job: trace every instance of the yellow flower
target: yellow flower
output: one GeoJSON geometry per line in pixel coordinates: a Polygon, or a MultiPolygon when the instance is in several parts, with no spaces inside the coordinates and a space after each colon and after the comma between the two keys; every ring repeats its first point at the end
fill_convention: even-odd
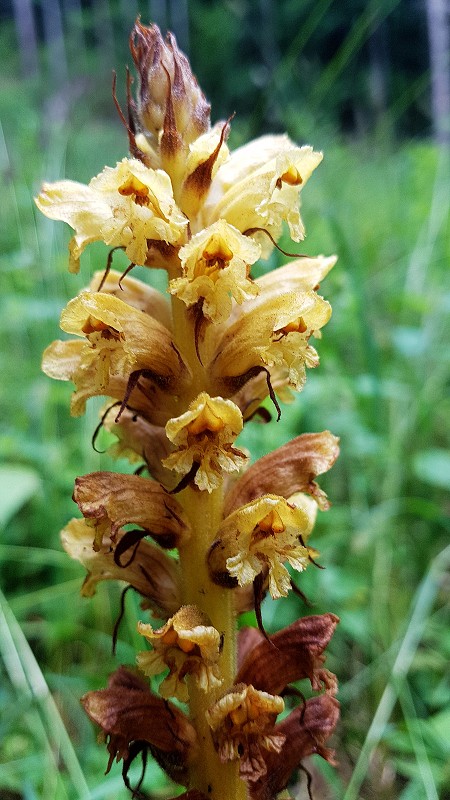
{"type": "Polygon", "coordinates": [[[282,698],[256,689],[252,686],[241,683],[232,688],[209,709],[206,714],[220,758],[222,762],[240,759],[240,772],[242,777],[254,782],[267,773],[264,752],[279,752],[285,740],[285,736],[274,734],[273,729],[277,715],[284,710],[284,702],[282,698]]]}
{"type": "Polygon", "coordinates": [[[329,321],[332,307],[314,291],[299,291],[279,294],[274,287],[274,292],[264,292],[264,296],[245,303],[231,317],[227,326],[220,329],[218,334],[206,332],[204,350],[212,356],[209,367],[212,384],[215,390],[226,396],[231,396],[259,371],[283,373],[290,385],[299,391],[304,384],[306,367],[316,366],[318,362],[317,352],[309,343],[310,337],[329,321]]]}
{"type": "Polygon", "coordinates": [[[131,262],[145,266],[151,241],[164,242],[169,245],[180,245],[186,241],[188,220],[176,205],[169,176],[161,170],[149,169],[136,159],[125,158],[113,168],[107,167],[86,186],[76,182],[66,180],[44,185],[36,201],[39,208],[48,218],[66,221],[76,232],[70,243],[70,271],[78,272],[80,256],[87,244],[96,241],[103,241],[107,245],[123,247],[131,262]]]}
{"type": "Polygon", "coordinates": [[[180,298],[189,307],[201,301],[202,314],[210,321],[216,323],[224,322],[230,315],[232,308],[231,296],[239,304],[257,295],[258,291],[257,285],[249,278],[249,267],[259,259],[260,247],[248,237],[244,236],[235,228],[222,219],[195,235],[180,251],[179,254],[183,270],[183,277],[172,280],[169,286],[169,291],[180,298]]]}
{"type": "Polygon", "coordinates": [[[85,342],[58,341],[49,346],[43,355],[43,370],[51,377],[64,380],[72,380],[77,388],[72,407],[72,414],[83,414],[87,398],[102,394],[123,400],[131,374],[136,377],[136,385],[140,376],[150,381],[157,390],[169,391],[180,390],[189,378],[189,372],[174,345],[170,331],[154,318],[110,294],[85,291],[69,302],[61,317],[61,327],[63,331],[85,338],[85,342]]]}
{"type": "Polygon", "coordinates": [[[138,655],[137,660],[138,665],[146,675],[151,676],[158,674],[169,667],[169,674],[160,685],[159,692],[164,697],[176,697],[183,702],[188,700],[188,689],[185,683],[185,675],[193,675],[197,684],[202,691],[207,692],[220,686],[222,681],[218,664],[221,649],[220,634],[210,623],[209,618],[195,606],[184,606],[161,628],[155,631],[150,624],[138,622],[138,630],[149,642],[154,649],[150,652],[143,652],[138,655]]]}
{"type": "MultiPolygon", "coordinates": [[[[205,225],[223,218],[243,233],[247,231],[254,233],[254,228],[263,228],[276,241],[281,235],[283,222],[287,222],[291,238],[298,242],[304,238],[304,229],[299,210],[299,193],[322,158],[322,154],[315,152],[310,146],[298,147],[285,136],[264,136],[234,151],[227,162],[219,168],[205,205],[203,220],[205,225]]],[[[256,232],[256,238],[261,244],[263,258],[268,257],[274,245],[266,235],[256,232]]]]}
{"type": "Polygon", "coordinates": [[[209,553],[208,561],[212,576],[221,579],[225,571],[241,586],[251,584],[257,575],[267,570],[269,574],[269,590],[273,599],[287,595],[291,587],[290,575],[283,562],[287,562],[296,570],[303,571],[309,563],[311,551],[305,544],[314,524],[318,505],[309,496],[299,493],[287,500],[277,495],[265,495],[243,506],[229,515],[222,524],[209,553]]]}
{"type": "Polygon", "coordinates": [[[221,484],[224,472],[232,472],[240,469],[246,462],[245,454],[232,447],[232,443],[243,428],[242,414],[234,402],[218,397],[211,397],[203,391],[190,405],[188,411],[176,418],[170,419],[166,425],[166,432],[169,439],[178,448],[162,462],[166,468],[175,470],[185,476],[195,469],[194,480],[199,489],[211,492],[221,484]]]}

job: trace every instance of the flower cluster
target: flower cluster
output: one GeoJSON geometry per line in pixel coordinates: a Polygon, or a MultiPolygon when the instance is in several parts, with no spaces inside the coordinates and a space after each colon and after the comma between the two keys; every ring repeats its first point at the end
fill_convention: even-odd
{"type": "Polygon", "coordinates": [[[252,266],[276,247],[285,223],[295,243],[305,236],[299,209],[300,193],[323,156],[308,146],[298,147],[286,136],[265,136],[231,153],[226,145],[230,121],[210,126],[210,108],[173,36],[135,23],[130,47],[140,79],[137,99],[128,98],[130,157],[104,170],[86,186],[66,180],[44,186],[36,204],[50,218],[66,221],[75,231],[70,244],[70,270],[77,271],[84,247],[97,240],[124,252],[130,263],[123,275],[111,269],[112,250],[105,271],[96,273],[87,289],[69,302],[61,317],[61,330],[75,337],[53,342],[44,353],[43,368],[50,377],[73,382],[72,414],[83,414],[88,399],[96,395],[108,398],[99,423],[118,439],[110,451],[140,465],[135,475],[99,472],[77,478],[73,497],[83,517],[71,520],[61,534],[65,550],[88,570],[81,593],[91,596],[100,580],[120,580],[140,594],[142,608],[160,622],[138,621],[142,642],[136,669],[122,667],[113,674],[106,689],[88,693],[82,700],[87,713],[108,739],[109,763],[122,759],[126,786],[130,764],[137,755],[149,751],[174,781],[186,786],[185,800],[272,800],[285,789],[293,771],[313,752],[332,762],[334,753],[325,746],[338,720],[336,677],[324,667],[324,653],[338,620],[332,613],[305,617],[268,638],[262,622],[261,601],[267,592],[276,600],[295,588],[292,571],[302,572],[319,556],[309,543],[318,510],[327,510],[329,500],[314,479],[331,468],[338,454],[338,440],[329,432],[303,434],[249,466],[249,454],[235,443],[245,423],[257,414],[266,423],[270,417],[266,400],[281,414],[280,402],[303,387],[307,369],[319,364],[314,344],[332,311],[317,290],[334,263],[335,257],[300,257],[261,278],[251,277],[252,266]],[[169,292],[166,296],[128,274],[133,267],[166,269],[169,292]],[[313,696],[301,702],[279,721],[291,683],[309,679],[313,696]],[[259,628],[236,629],[236,616],[254,607],[259,628]],[[163,676],[157,694],[143,676],[163,676]]]}

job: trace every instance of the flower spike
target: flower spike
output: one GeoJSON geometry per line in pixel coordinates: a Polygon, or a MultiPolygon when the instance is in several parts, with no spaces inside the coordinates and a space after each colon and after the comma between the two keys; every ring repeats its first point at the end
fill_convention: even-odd
{"type": "Polygon", "coordinates": [[[320,364],[316,346],[331,315],[331,305],[317,292],[337,257],[300,255],[298,246],[280,247],[282,231],[299,243],[306,234],[299,207],[305,186],[323,156],[308,145],[299,147],[285,135],[266,135],[231,152],[227,143],[233,116],[211,125],[210,106],[174,36],[136,20],[129,44],[138,79],[136,98],[131,94],[133,79],[127,70],[126,114],[120,108],[113,78],[113,99],[127,134],[131,154],[101,171],[86,185],[67,179],[44,185],[35,203],[46,216],[71,225],[69,270],[78,272],[85,248],[100,241],[110,249],[86,287],[62,311],[61,328],[69,338],[52,342],[43,355],[43,370],[49,377],[74,383],[70,413],[82,415],[90,398],[104,397],[92,443],[102,458],[128,459],[124,473],[102,469],[76,478],[73,498],[82,517],[70,520],[61,533],[63,548],[87,570],[81,594],[92,598],[100,581],[120,582],[120,613],[111,633],[113,656],[129,590],[138,592],[142,614],[136,626],[144,644],[136,657],[139,671],[122,666],[110,678],[106,688],[88,693],[81,699],[87,715],[100,729],[109,754],[107,772],[120,760],[124,784],[136,798],[147,796],[145,768],[151,756],[180,788],[165,793],[188,800],[287,800],[286,786],[305,757],[315,754],[335,763],[328,741],[338,723],[337,678],[326,666],[326,651],[339,619],[331,613],[298,618],[284,629],[269,633],[263,626],[262,604],[293,592],[304,599],[291,574],[316,563],[318,553],[310,544],[317,514],[331,505],[316,479],[332,468],[339,451],[337,438],[331,432],[303,433],[253,462],[238,440],[253,417],[268,424],[305,384],[308,370],[320,364]],[[274,250],[292,260],[270,273],[258,264],[274,250]],[[167,292],[154,289],[155,268],[167,272],[167,292]],[[253,611],[258,628],[239,627],[239,615],[253,611]],[[137,782],[130,779],[130,767],[140,757],[143,768],[137,782]]]}

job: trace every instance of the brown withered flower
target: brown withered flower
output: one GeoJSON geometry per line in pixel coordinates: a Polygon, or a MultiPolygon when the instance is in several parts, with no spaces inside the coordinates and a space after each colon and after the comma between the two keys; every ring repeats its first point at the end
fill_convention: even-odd
{"type": "MultiPolygon", "coordinates": [[[[108,771],[122,759],[124,783],[130,790],[129,769],[136,756],[153,756],[171,779],[184,787],[183,800],[282,800],[292,774],[313,753],[335,763],[327,743],[338,721],[337,678],[325,666],[325,652],[339,619],[332,613],[301,618],[269,637],[263,626],[261,604],[265,594],[278,600],[297,588],[290,573],[304,570],[319,557],[312,540],[316,515],[331,505],[316,478],[331,469],[338,455],[338,439],[329,432],[304,433],[253,463],[238,439],[254,415],[265,423],[303,388],[308,370],[320,364],[316,345],[331,314],[331,306],[319,293],[319,287],[337,258],[296,256],[287,264],[256,279],[251,273],[258,260],[268,258],[285,228],[296,243],[306,236],[299,203],[306,184],[323,156],[308,145],[299,147],[285,135],[266,135],[230,153],[227,143],[231,119],[210,125],[210,107],[174,37],[136,21],[129,43],[138,78],[136,98],[128,75],[127,116],[118,109],[129,134],[130,156],[104,169],[86,185],[66,180],[44,186],[36,202],[43,214],[71,225],[69,270],[78,271],[86,247],[97,241],[110,248],[100,269],[61,314],[61,329],[72,338],[54,341],[43,354],[43,369],[50,377],[74,383],[70,412],[80,416],[92,396],[106,398],[92,441],[96,449],[105,443],[107,457],[128,458],[135,475],[101,470],[76,478],[73,498],[82,516],[69,522],[62,532],[63,546],[87,571],[81,594],[92,597],[100,581],[117,581],[139,593],[143,611],[151,611],[137,626],[150,648],[136,655],[141,673],[122,666],[111,676],[107,688],[86,694],[82,701],[89,718],[101,728],[109,752],[108,771]],[[238,629],[238,615],[254,608],[258,627],[238,629]],[[155,269],[167,271],[167,293],[151,287],[155,269]],[[122,275],[112,267],[117,249],[129,260],[122,275]],[[144,268],[149,283],[134,279],[128,272],[144,268]],[[299,682],[310,681],[306,700],[299,682]]],[[[143,775],[132,794],[139,797],[143,775]]],[[[118,623],[111,635],[116,644],[118,623]]]]}

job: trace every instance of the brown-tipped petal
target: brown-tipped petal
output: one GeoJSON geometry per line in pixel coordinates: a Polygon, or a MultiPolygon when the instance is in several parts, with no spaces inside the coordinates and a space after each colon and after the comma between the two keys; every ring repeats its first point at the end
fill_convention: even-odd
{"type": "Polygon", "coordinates": [[[339,704],[337,700],[329,695],[323,695],[307,700],[305,706],[299,706],[279,724],[275,726],[274,731],[285,736],[285,741],[279,753],[267,753],[266,760],[267,774],[249,787],[251,800],[275,800],[277,794],[285,788],[292,774],[304,758],[313,754],[318,754],[334,765],[333,752],[324,746],[333,733],[339,718],[339,704]]]}
{"type": "Polygon", "coordinates": [[[331,638],[339,618],[332,614],[322,614],[299,619],[286,628],[272,635],[269,642],[258,630],[250,629],[240,631],[240,636],[244,636],[243,650],[245,654],[235,681],[251,684],[256,688],[275,694],[280,694],[289,683],[306,678],[310,680],[312,688],[317,691],[321,690],[324,682],[328,691],[336,688],[335,682],[330,682],[329,675],[324,674],[323,666],[324,658],[323,653],[331,638]],[[254,646],[250,648],[250,639],[253,639],[254,646]]]}
{"type": "Polygon", "coordinates": [[[176,547],[181,538],[186,538],[190,531],[189,524],[180,505],[174,497],[170,495],[156,482],[139,476],[105,472],[96,472],[77,478],[75,483],[74,498],[85,518],[95,526],[94,549],[99,549],[105,534],[115,540],[120,528],[128,524],[137,525],[145,530],[150,536],[155,537],[162,546],[171,548],[176,547]]]}
{"type": "Polygon", "coordinates": [[[195,730],[183,713],[176,707],[149,691],[147,684],[137,674],[122,666],[110,678],[106,689],[87,693],[81,701],[90,719],[100,726],[105,736],[109,737],[108,746],[110,757],[107,772],[115,759],[127,759],[131,743],[138,741],[146,742],[153,755],[173,779],[181,783],[186,783],[188,765],[194,756],[197,744],[195,730]]]}
{"type": "Polygon", "coordinates": [[[115,547],[108,538],[104,540],[100,550],[96,552],[92,546],[92,529],[84,519],[72,519],[61,532],[62,545],[68,554],[74,559],[79,561],[88,571],[81,592],[83,596],[90,597],[94,595],[98,582],[105,580],[119,580],[127,582],[145,599],[141,605],[151,608],[153,614],[165,620],[180,607],[180,574],[178,562],[168,556],[162,549],[147,541],[141,540],[120,555],[120,546],[126,544],[126,532],[121,530],[117,535],[115,547]]]}
{"type": "Polygon", "coordinates": [[[229,514],[239,507],[248,503],[266,493],[275,493],[287,498],[298,492],[305,492],[313,495],[322,508],[328,508],[326,496],[313,481],[315,477],[329,470],[339,455],[338,438],[328,431],[318,433],[302,434],[273,452],[261,458],[251,466],[237,481],[229,492],[225,500],[225,515],[229,514]]]}

